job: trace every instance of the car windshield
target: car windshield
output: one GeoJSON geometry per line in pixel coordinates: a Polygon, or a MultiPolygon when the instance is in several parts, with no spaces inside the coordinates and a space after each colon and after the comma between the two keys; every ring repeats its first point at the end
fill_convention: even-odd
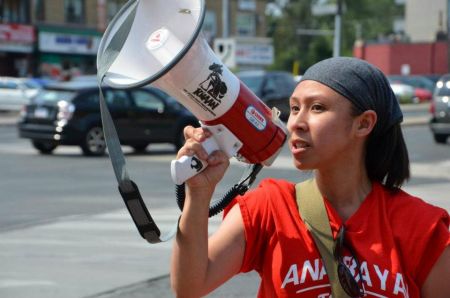
{"type": "Polygon", "coordinates": [[[3,89],[17,89],[18,87],[19,86],[15,83],[10,81],[0,81],[0,88],[3,89]]]}
{"type": "Polygon", "coordinates": [[[246,76],[240,76],[239,79],[250,89],[255,93],[258,93],[260,90],[263,83],[263,76],[250,76],[244,75],[246,76]]]}
{"type": "Polygon", "coordinates": [[[30,89],[39,89],[40,87],[40,85],[38,83],[31,80],[28,80],[24,82],[25,86],[30,89]]]}
{"type": "Polygon", "coordinates": [[[44,90],[46,91],[40,93],[35,97],[34,101],[37,102],[47,102],[47,103],[60,101],[61,100],[69,101],[74,97],[76,93],[74,91],[60,90],[44,90]]]}
{"type": "Polygon", "coordinates": [[[437,92],[437,96],[450,96],[450,89],[445,87],[438,89],[437,92]]]}

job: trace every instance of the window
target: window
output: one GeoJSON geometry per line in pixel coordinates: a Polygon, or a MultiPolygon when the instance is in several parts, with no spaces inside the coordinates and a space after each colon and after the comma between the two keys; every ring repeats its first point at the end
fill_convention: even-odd
{"type": "Polygon", "coordinates": [[[29,7],[28,0],[0,0],[0,22],[5,23],[29,23],[29,7]]]}
{"type": "Polygon", "coordinates": [[[18,89],[19,87],[16,83],[12,82],[4,81],[6,82],[0,82],[0,89],[18,89]]]}
{"type": "Polygon", "coordinates": [[[106,92],[105,96],[105,100],[107,104],[113,107],[118,108],[128,108],[129,106],[129,100],[128,102],[126,91],[120,90],[110,90],[106,92]]]}
{"type": "Polygon", "coordinates": [[[84,13],[85,9],[84,0],[65,0],[64,6],[65,16],[65,20],[69,23],[75,23],[79,24],[84,23],[84,18],[85,20],[84,13]]]}
{"type": "Polygon", "coordinates": [[[95,107],[99,106],[99,92],[95,91],[97,92],[91,92],[83,95],[83,96],[79,98],[83,100],[80,100],[81,103],[86,105],[89,106],[95,106],[95,107]]]}
{"type": "Polygon", "coordinates": [[[237,35],[242,36],[255,36],[256,32],[256,15],[251,13],[238,13],[236,17],[236,25],[237,35]]]}
{"type": "Polygon", "coordinates": [[[35,0],[35,19],[38,21],[44,21],[45,19],[45,7],[44,0],[35,0]]]}
{"type": "Polygon", "coordinates": [[[134,100],[137,107],[149,110],[155,110],[161,113],[164,111],[164,103],[155,95],[151,93],[140,90],[137,90],[133,92],[133,94],[134,100]]]}

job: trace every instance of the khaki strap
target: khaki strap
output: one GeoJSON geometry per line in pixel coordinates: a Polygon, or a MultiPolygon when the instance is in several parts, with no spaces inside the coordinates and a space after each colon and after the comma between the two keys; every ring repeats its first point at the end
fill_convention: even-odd
{"type": "Polygon", "coordinates": [[[343,289],[339,281],[337,270],[338,265],[333,255],[334,243],[328,217],[325,206],[323,197],[318,189],[315,179],[310,179],[296,185],[296,198],[300,214],[307,227],[311,233],[322,258],[325,268],[329,278],[332,290],[332,295],[334,298],[349,297],[343,289]]]}

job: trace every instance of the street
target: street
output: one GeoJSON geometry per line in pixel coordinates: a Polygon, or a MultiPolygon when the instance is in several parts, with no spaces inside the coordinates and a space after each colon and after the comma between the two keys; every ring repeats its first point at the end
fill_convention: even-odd
{"type": "MultiPolygon", "coordinates": [[[[170,242],[151,246],[140,237],[124,207],[117,189],[113,172],[108,157],[88,158],[82,156],[79,147],[58,147],[54,154],[49,156],[38,155],[27,140],[18,139],[15,126],[0,126],[0,187],[2,195],[0,201],[0,297],[6,298],[11,297],[141,297],[135,289],[149,287],[155,277],[163,281],[146,297],[167,297],[170,242]]],[[[436,145],[426,125],[403,127],[410,155],[412,178],[405,188],[409,192],[450,211],[450,145],[436,145]]],[[[145,154],[135,154],[124,146],[130,175],[138,185],[150,211],[163,230],[172,227],[176,220],[177,212],[173,188],[170,177],[170,160],[176,155],[172,145],[149,146],[145,154]]],[[[265,177],[274,177],[297,181],[304,179],[291,165],[289,153],[285,148],[273,166],[262,171],[259,180],[265,177]]],[[[243,169],[242,164],[233,163],[218,190],[218,195],[222,194],[239,179],[243,169]]],[[[252,275],[236,282],[237,287],[247,287],[247,295],[251,297],[256,289],[255,279],[252,275]]],[[[220,215],[210,220],[212,230],[219,224],[220,215]]],[[[209,297],[229,297],[222,292],[221,296],[213,294],[209,297]]]]}

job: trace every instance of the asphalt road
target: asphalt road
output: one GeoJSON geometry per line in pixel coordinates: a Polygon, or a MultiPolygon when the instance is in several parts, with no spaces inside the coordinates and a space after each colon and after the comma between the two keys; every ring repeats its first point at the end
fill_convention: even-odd
{"type": "MultiPolygon", "coordinates": [[[[50,156],[43,156],[36,153],[27,140],[17,139],[14,126],[0,126],[0,265],[0,298],[56,297],[172,297],[168,288],[168,257],[171,243],[150,247],[138,235],[117,192],[113,172],[107,157],[87,158],[82,156],[78,148],[60,147],[50,156]]],[[[404,131],[411,157],[413,178],[406,186],[407,190],[450,211],[450,145],[435,145],[427,126],[405,126],[404,131]]],[[[164,228],[172,225],[176,217],[176,209],[169,169],[170,160],[175,157],[175,150],[169,145],[149,146],[145,154],[134,154],[126,148],[128,165],[131,176],[139,186],[148,206],[164,228]]],[[[208,297],[254,297],[258,282],[255,274],[238,277],[208,297]]],[[[288,151],[284,150],[273,166],[264,170],[258,180],[268,176],[296,181],[303,179],[292,168],[288,151]]],[[[234,162],[217,192],[221,194],[241,176],[242,167],[234,162]]],[[[220,219],[217,217],[211,221],[211,231],[219,224],[220,219]]]]}

